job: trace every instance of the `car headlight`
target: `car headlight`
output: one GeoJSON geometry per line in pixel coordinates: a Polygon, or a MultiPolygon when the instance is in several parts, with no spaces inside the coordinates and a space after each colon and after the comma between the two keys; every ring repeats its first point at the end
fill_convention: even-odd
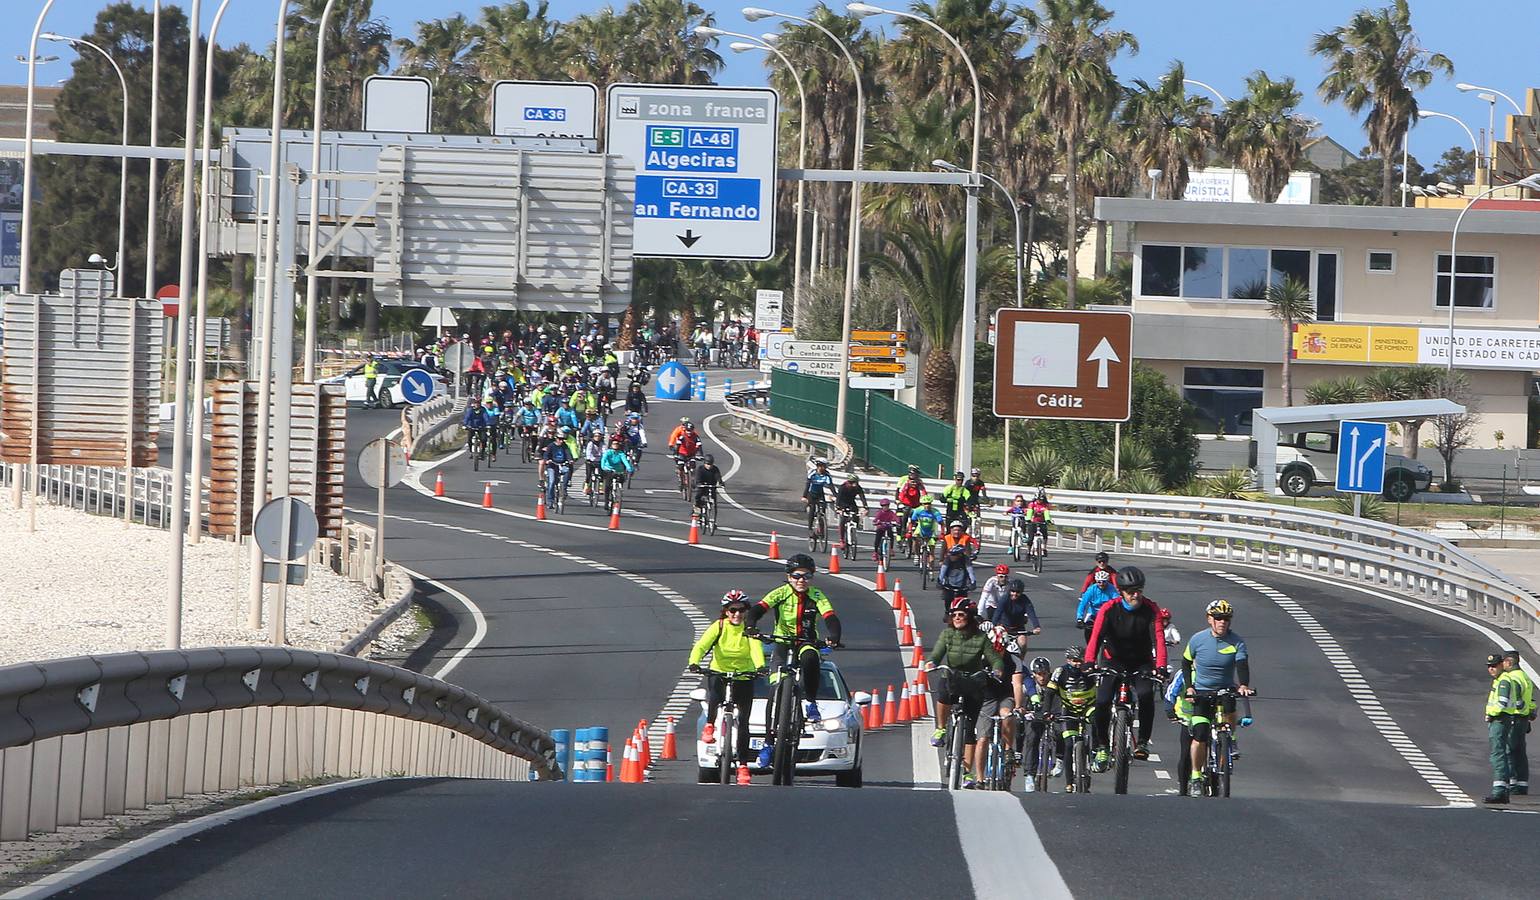
{"type": "Polygon", "coordinates": [[[819,724],[824,731],[831,732],[837,732],[845,729],[845,724],[842,718],[838,717],[830,717],[821,720],[819,724]]]}

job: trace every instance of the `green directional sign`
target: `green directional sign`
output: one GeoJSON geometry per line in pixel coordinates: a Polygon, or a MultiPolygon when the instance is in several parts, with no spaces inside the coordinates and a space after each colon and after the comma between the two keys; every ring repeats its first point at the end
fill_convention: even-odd
{"type": "Polygon", "coordinates": [[[669,128],[653,128],[649,139],[654,146],[665,147],[682,147],[684,143],[684,134],[683,129],[669,128]]]}

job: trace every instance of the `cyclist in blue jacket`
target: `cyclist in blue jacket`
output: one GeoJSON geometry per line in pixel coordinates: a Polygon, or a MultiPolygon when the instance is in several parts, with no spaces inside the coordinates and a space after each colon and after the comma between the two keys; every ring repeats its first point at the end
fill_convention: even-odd
{"type": "Polygon", "coordinates": [[[1076,613],[1076,627],[1082,629],[1085,633],[1087,640],[1098,613],[1103,606],[1120,596],[1118,590],[1112,581],[1110,572],[1106,570],[1098,570],[1094,573],[1092,584],[1085,591],[1080,600],[1076,613]]]}

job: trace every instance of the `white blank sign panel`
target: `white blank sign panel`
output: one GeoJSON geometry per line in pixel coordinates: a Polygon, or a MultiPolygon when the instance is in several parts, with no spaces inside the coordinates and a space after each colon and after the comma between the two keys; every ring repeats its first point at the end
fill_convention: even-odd
{"type": "Polygon", "coordinates": [[[1076,387],[1078,382],[1080,324],[1070,323],[1017,322],[1015,326],[1012,383],[1017,386],[1042,387],[1076,387]]]}

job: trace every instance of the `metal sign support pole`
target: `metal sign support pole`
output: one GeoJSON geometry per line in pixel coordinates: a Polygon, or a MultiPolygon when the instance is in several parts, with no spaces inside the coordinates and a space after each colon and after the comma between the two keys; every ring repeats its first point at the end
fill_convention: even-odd
{"type": "Polygon", "coordinates": [[[1122,422],[1114,422],[1114,441],[1112,465],[1114,479],[1120,479],[1121,431],[1122,422]]]}
{"type": "MultiPolygon", "coordinates": [[[[271,408],[272,457],[269,462],[274,497],[291,496],[291,445],[293,425],[292,405],[294,372],[294,316],[296,296],[295,269],[297,236],[294,224],[297,220],[298,188],[303,176],[297,166],[287,163],[282,173],[280,200],[273,226],[279,229],[273,299],[274,327],[272,349],[273,382],[271,408]]],[[[273,593],[274,634],[282,641],[282,627],[286,617],[287,569],[284,577],[278,580],[273,593]]],[[[292,538],[289,519],[285,518],[281,539],[287,547],[292,538]]],[[[318,457],[314,462],[312,480],[320,477],[318,457]]],[[[318,389],[315,402],[321,402],[318,389]]]]}
{"type": "Polygon", "coordinates": [[[269,641],[276,646],[283,646],[287,644],[286,635],[286,609],[277,592],[287,585],[291,564],[289,557],[293,520],[293,503],[287,501],[282,504],[281,519],[281,537],[283,554],[276,562],[277,577],[275,587],[275,599],[269,625],[269,641]]]}
{"type": "Polygon", "coordinates": [[[1353,493],[1353,516],[1356,518],[1361,517],[1362,513],[1362,499],[1363,495],[1360,493],[1353,493]]]}
{"type": "Polygon", "coordinates": [[[379,486],[377,492],[377,505],[376,528],[374,547],[375,571],[374,573],[378,590],[383,594],[384,590],[384,574],[385,508],[386,490],[389,483],[389,455],[388,448],[382,448],[381,456],[379,486]]]}

